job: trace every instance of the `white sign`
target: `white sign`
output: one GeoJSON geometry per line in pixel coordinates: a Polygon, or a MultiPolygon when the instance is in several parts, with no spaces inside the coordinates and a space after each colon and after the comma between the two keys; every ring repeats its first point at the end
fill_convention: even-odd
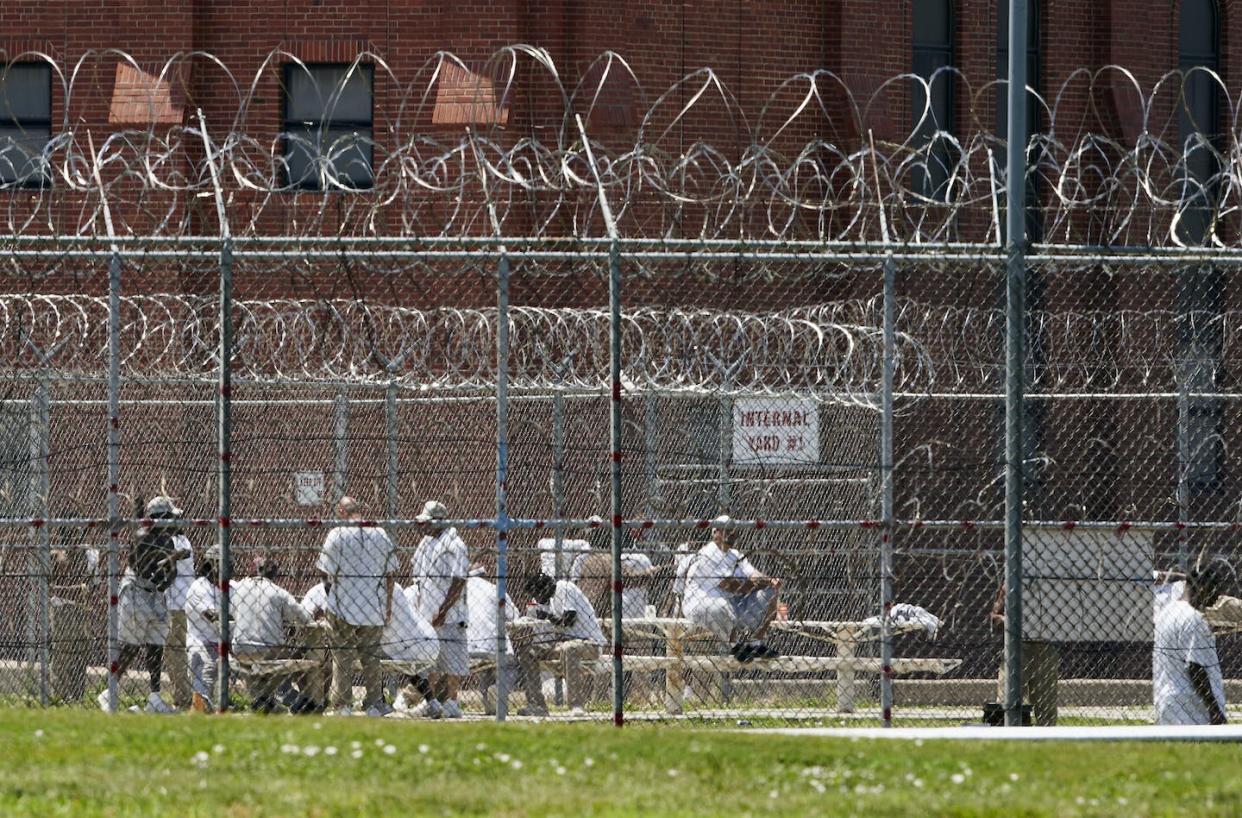
{"type": "Polygon", "coordinates": [[[793,398],[743,398],[733,402],[733,462],[737,465],[814,464],[819,462],[819,428],[818,407],[813,400],[793,398]]]}
{"type": "Polygon", "coordinates": [[[1153,609],[1152,576],[1154,544],[1152,532],[1127,531],[1023,529],[1023,639],[1065,642],[1152,641],[1153,609]]]}
{"type": "Polygon", "coordinates": [[[302,471],[294,473],[294,493],[297,504],[303,506],[316,506],[322,503],[325,490],[325,477],[322,471],[302,471]]]}

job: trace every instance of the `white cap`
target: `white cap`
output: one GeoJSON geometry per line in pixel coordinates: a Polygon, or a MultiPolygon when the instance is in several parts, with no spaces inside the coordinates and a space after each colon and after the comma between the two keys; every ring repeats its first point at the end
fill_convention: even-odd
{"type": "Polygon", "coordinates": [[[152,518],[181,517],[183,514],[183,510],[177,507],[171,497],[160,495],[154,497],[148,501],[145,507],[145,515],[152,518]]]}
{"type": "Polygon", "coordinates": [[[712,520],[712,528],[723,528],[728,526],[731,522],[731,518],[727,515],[722,514],[712,520]]]}
{"type": "Polygon", "coordinates": [[[437,500],[430,500],[425,503],[421,513],[416,516],[415,520],[419,522],[424,523],[434,520],[442,520],[448,518],[448,511],[445,505],[441,502],[437,500]]]}

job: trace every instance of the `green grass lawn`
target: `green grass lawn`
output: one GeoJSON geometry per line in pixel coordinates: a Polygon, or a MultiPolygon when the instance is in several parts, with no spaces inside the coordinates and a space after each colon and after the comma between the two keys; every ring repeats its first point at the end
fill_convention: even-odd
{"type": "Polygon", "coordinates": [[[1152,744],[899,742],[757,735],[674,726],[632,726],[620,731],[605,725],[497,725],[358,719],[117,715],[67,711],[0,710],[0,816],[337,816],[492,815],[508,816],[749,815],[1242,815],[1242,749],[1235,745],[1152,744]]]}

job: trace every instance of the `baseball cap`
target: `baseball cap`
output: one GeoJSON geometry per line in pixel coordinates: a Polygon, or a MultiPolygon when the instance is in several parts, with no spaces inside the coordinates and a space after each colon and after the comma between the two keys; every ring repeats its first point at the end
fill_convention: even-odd
{"type": "Polygon", "coordinates": [[[731,522],[731,518],[727,515],[722,514],[716,517],[712,520],[712,528],[722,528],[728,526],[731,522]]]}
{"type": "Polygon", "coordinates": [[[145,515],[152,518],[158,518],[181,517],[184,511],[177,507],[171,497],[159,495],[148,501],[145,507],[145,515]]]}
{"type": "Polygon", "coordinates": [[[441,502],[437,500],[429,500],[425,504],[421,512],[415,517],[416,521],[425,523],[433,520],[440,520],[448,518],[448,512],[446,506],[441,502]]]}

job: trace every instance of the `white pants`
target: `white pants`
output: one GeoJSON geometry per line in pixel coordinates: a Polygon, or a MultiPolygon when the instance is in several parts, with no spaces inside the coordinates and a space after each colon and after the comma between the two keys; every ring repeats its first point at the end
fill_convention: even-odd
{"type": "Polygon", "coordinates": [[[187,655],[190,682],[193,693],[197,693],[209,702],[214,704],[215,699],[218,670],[218,645],[187,645],[187,655]]]}
{"type": "Polygon", "coordinates": [[[119,589],[118,606],[119,635],[121,643],[129,645],[165,645],[169,635],[170,625],[164,592],[142,589],[127,577],[119,589]]]}

